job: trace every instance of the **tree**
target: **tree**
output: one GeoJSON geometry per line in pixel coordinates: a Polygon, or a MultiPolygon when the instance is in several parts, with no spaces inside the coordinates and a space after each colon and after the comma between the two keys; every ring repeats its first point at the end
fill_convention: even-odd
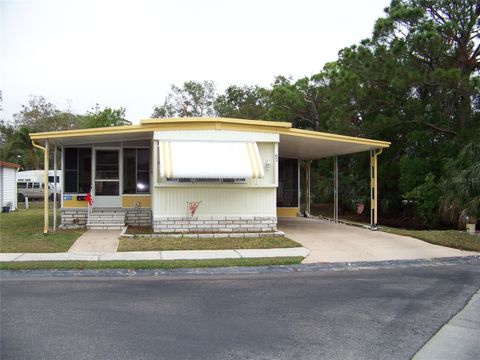
{"type": "Polygon", "coordinates": [[[441,102],[436,104],[444,107],[443,111],[439,108],[436,115],[440,115],[442,120],[441,124],[431,127],[439,130],[454,134],[459,130],[463,130],[471,126],[470,122],[472,113],[471,102],[475,87],[472,81],[472,75],[477,74],[480,68],[480,3],[476,0],[393,0],[386,10],[387,17],[377,21],[374,32],[375,41],[393,48],[401,46],[407,47],[409,56],[405,59],[412,68],[416,68],[423,78],[422,85],[418,92],[418,97],[427,97],[434,96],[441,102]]]}
{"type": "Polygon", "coordinates": [[[21,111],[13,115],[15,128],[25,127],[37,132],[66,130],[80,127],[79,118],[70,111],[61,111],[52,103],[42,96],[33,96],[29,98],[27,105],[21,105],[21,111]]]}
{"type": "Polygon", "coordinates": [[[321,130],[326,131],[326,120],[323,116],[325,104],[322,94],[325,83],[321,73],[311,78],[303,78],[294,82],[291,79],[281,76],[276,77],[270,93],[268,111],[266,115],[267,119],[292,122],[295,127],[320,131],[321,130]]]}
{"type": "Polygon", "coordinates": [[[263,119],[268,109],[268,100],[269,92],[268,90],[258,86],[240,86],[232,85],[227,88],[224,94],[217,96],[214,102],[214,108],[216,116],[224,117],[254,119],[263,119]]]}
{"type": "Polygon", "coordinates": [[[106,107],[102,110],[97,103],[91,110],[81,117],[80,123],[82,128],[110,127],[115,126],[129,125],[132,123],[125,119],[125,113],[126,109],[122,107],[117,109],[106,107]]]}
{"type": "Polygon", "coordinates": [[[452,158],[447,161],[444,168],[445,175],[441,185],[443,192],[440,202],[440,213],[444,221],[456,225],[463,229],[466,217],[480,218],[480,131],[477,131],[477,136],[475,140],[467,144],[460,150],[455,158],[452,158]]]}
{"type": "Polygon", "coordinates": [[[166,97],[163,104],[159,106],[155,106],[152,116],[154,118],[177,117],[194,117],[213,116],[215,115],[214,104],[216,96],[216,90],[214,82],[210,81],[204,81],[203,83],[194,81],[186,81],[181,88],[173,84],[172,83],[170,92],[166,97]]]}

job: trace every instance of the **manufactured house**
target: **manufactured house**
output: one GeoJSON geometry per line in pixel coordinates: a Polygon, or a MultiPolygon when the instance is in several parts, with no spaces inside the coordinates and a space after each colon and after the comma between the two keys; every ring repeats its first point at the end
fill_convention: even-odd
{"type": "MultiPolygon", "coordinates": [[[[49,154],[52,148],[61,149],[61,227],[67,228],[87,226],[108,228],[129,225],[151,226],[157,233],[242,233],[275,231],[278,216],[297,216],[300,210],[300,161],[306,161],[307,169],[311,160],[360,152],[370,152],[372,184],[372,226],[376,225],[377,180],[376,169],[377,156],[390,143],[381,141],[292,128],[292,123],[222,118],[176,118],[172,119],[145,119],[138,125],[60,131],[30,134],[34,146],[44,150],[45,164],[49,163],[49,154]],[[87,193],[92,195],[93,204],[88,212],[87,193]]],[[[308,173],[306,191],[309,200],[308,173]]],[[[49,176],[47,166],[45,176],[49,176]]],[[[46,222],[48,216],[46,204],[46,222]]]]}

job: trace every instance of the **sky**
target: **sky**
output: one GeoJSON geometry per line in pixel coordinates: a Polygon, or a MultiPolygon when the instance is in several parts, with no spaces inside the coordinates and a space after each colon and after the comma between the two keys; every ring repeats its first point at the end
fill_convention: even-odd
{"type": "Polygon", "coordinates": [[[126,118],[135,123],[151,115],[154,105],[161,105],[172,84],[180,85],[189,80],[214,80],[220,93],[231,84],[269,86],[277,75],[290,76],[295,79],[318,73],[327,62],[336,60],[338,51],[371,36],[375,20],[383,15],[383,9],[389,4],[389,0],[288,0],[179,0],[175,1],[149,0],[0,0],[0,89],[3,95],[3,118],[8,121],[32,95],[42,95],[62,110],[70,109],[77,113],[83,113],[98,104],[102,107],[126,107],[126,118]]]}

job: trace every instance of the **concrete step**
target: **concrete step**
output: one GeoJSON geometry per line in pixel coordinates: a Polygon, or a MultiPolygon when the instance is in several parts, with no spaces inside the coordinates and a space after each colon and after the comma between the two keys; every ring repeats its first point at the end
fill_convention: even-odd
{"type": "Polygon", "coordinates": [[[125,216],[92,216],[92,215],[88,217],[90,220],[118,220],[123,221],[125,218],[125,216]]]}
{"type": "Polygon", "coordinates": [[[87,229],[98,230],[122,230],[124,226],[125,225],[111,224],[88,224],[86,225],[87,229]]]}

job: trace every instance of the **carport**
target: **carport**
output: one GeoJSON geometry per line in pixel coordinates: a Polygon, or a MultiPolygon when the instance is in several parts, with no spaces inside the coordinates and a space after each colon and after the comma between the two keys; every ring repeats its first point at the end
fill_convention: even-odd
{"type": "MultiPolygon", "coordinates": [[[[384,148],[388,148],[390,144],[389,142],[375,140],[299,129],[291,128],[280,132],[279,154],[280,160],[285,159],[293,159],[297,160],[298,172],[298,180],[296,181],[298,188],[297,206],[292,206],[285,208],[279,207],[278,217],[291,216],[296,216],[300,209],[300,161],[304,161],[306,166],[305,177],[305,194],[306,216],[310,215],[311,195],[311,181],[310,170],[312,161],[326,158],[333,157],[334,161],[334,177],[333,181],[334,191],[334,209],[333,220],[338,224],[338,156],[369,151],[370,157],[370,227],[373,231],[377,229],[378,209],[378,177],[377,173],[378,157],[384,148]]],[[[282,197],[282,185],[280,180],[278,195],[282,197]]]]}
{"type": "Polygon", "coordinates": [[[303,263],[334,262],[379,261],[413,259],[479,255],[475,252],[471,252],[435,245],[413,238],[379,231],[373,232],[367,229],[356,226],[348,225],[310,218],[278,218],[278,228],[286,233],[288,237],[300,243],[311,251],[303,263]]]}

